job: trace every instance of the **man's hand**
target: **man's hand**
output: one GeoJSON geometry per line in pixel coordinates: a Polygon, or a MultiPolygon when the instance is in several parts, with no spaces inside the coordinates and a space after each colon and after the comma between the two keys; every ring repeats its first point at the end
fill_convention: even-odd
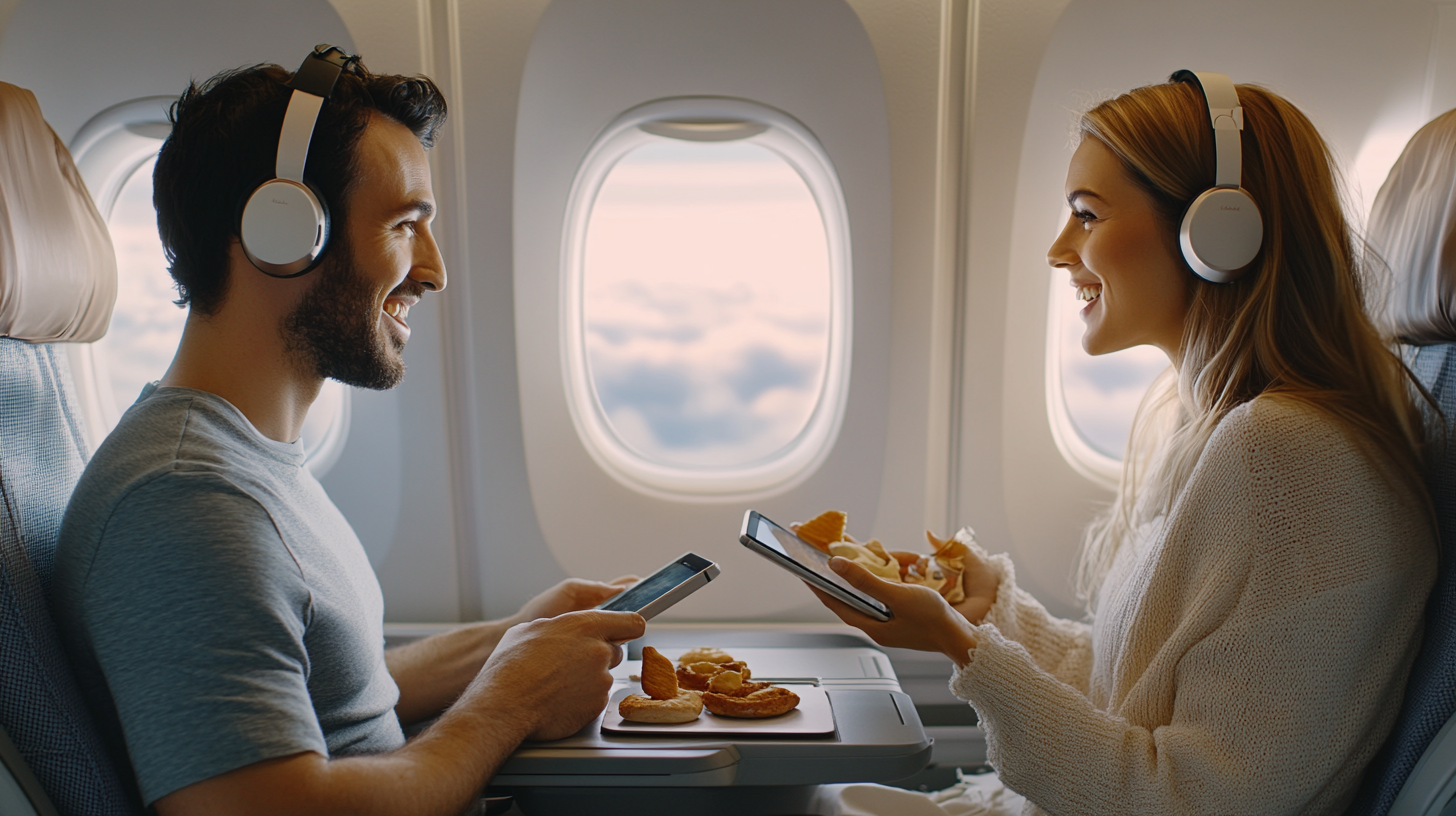
{"type": "Polygon", "coordinates": [[[560,739],[577,732],[604,710],[612,682],[609,670],[623,658],[620,644],[643,635],[646,621],[632,612],[582,611],[512,626],[460,699],[431,726],[400,749],[386,754],[330,759],[314,752],[255,763],[173,792],[155,803],[160,816],[374,816],[439,816],[463,811],[523,739],[560,739]]]}
{"type": "Polygon", "coordinates": [[[623,659],[621,644],[643,635],[646,621],[635,612],[574,611],[514,626],[507,632],[466,694],[468,698],[476,688],[493,699],[507,701],[516,715],[530,718],[528,739],[553,740],[572,735],[594,719],[604,710],[613,680],[609,671],[623,659]]]}
{"type": "Polygon", "coordinates": [[[629,575],[619,577],[607,583],[575,578],[566,579],[536,596],[525,604],[519,612],[507,620],[510,624],[527,622],[543,618],[552,618],[565,613],[591,609],[623,591],[627,587],[639,580],[638,576],[629,575]]]}
{"type": "Polygon", "coordinates": [[[825,605],[845,622],[863,631],[880,645],[944,653],[962,667],[969,661],[968,653],[977,643],[966,617],[946,602],[939,592],[920,585],[894,583],[878,578],[862,566],[842,557],[833,557],[829,566],[857,590],[885,604],[894,616],[890,621],[881,622],[862,613],[813,586],[808,585],[825,605]]]}
{"type": "Polygon", "coordinates": [[[594,607],[638,580],[635,576],[622,576],[608,583],[576,579],[562,581],[529,601],[517,614],[505,619],[472,624],[389,650],[385,655],[388,668],[401,692],[395,711],[403,724],[409,725],[437,716],[456,699],[479,673],[509,628],[518,624],[594,607]]]}

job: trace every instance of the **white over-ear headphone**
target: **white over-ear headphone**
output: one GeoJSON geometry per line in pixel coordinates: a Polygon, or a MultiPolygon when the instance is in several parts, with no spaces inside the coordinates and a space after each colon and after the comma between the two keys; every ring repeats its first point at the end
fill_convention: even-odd
{"type": "Polygon", "coordinates": [[[1203,192],[1189,206],[1180,225],[1180,243],[1185,260],[1200,277],[1215,283],[1228,283],[1240,277],[1257,254],[1262,244],[1263,226],[1262,217],[1254,200],[1241,186],[1241,149],[1240,134],[1244,126],[1242,109],[1235,87],[1228,76],[1221,73],[1179,70],[1169,78],[1174,82],[1185,82],[1200,89],[1210,117],[1216,148],[1216,169],[1215,186],[1203,192]]]}
{"type": "Polygon", "coordinates": [[[281,130],[277,149],[275,177],[256,188],[247,200],[241,216],[240,235],[242,248],[253,265],[271,277],[299,277],[316,266],[329,240],[329,214],[325,201],[304,182],[304,171],[311,138],[320,111],[343,70],[358,58],[330,45],[319,45],[306,58],[287,86],[293,89],[281,130]]]}

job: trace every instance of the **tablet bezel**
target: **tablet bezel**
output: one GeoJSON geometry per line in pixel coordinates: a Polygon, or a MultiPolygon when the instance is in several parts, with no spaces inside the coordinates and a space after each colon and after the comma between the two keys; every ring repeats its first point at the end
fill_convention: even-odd
{"type": "MultiPolygon", "coordinates": [[[[892,612],[880,602],[861,593],[851,587],[840,586],[802,564],[797,560],[755,537],[760,520],[794,536],[794,532],[754,510],[747,510],[740,534],[740,543],[790,572],[862,613],[878,621],[889,621],[893,616],[892,612]]],[[[815,553],[822,556],[826,567],[830,556],[804,541],[805,546],[815,553]]]]}

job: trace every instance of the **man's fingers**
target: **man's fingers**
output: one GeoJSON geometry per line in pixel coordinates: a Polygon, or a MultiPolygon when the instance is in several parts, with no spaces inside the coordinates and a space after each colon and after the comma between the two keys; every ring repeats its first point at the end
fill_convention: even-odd
{"type": "Polygon", "coordinates": [[[645,634],[646,620],[637,612],[626,612],[595,610],[590,610],[575,614],[589,620],[593,635],[611,643],[620,643],[636,639],[645,634]]]}

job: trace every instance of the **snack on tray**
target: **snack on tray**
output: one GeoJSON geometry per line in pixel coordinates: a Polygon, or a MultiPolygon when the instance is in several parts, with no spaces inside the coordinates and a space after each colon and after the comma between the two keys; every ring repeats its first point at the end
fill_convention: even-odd
{"type": "Polygon", "coordinates": [[[734,718],[760,719],[783,715],[797,707],[800,701],[799,696],[790,690],[780,687],[768,686],[743,696],[733,696],[711,692],[703,693],[702,698],[703,706],[715,715],[734,718]]]}
{"type": "Polygon", "coordinates": [[[966,558],[970,555],[969,545],[955,539],[940,539],[930,532],[925,532],[932,552],[928,555],[906,551],[888,551],[877,539],[861,545],[845,532],[846,515],[839,511],[828,511],[802,524],[790,525],[799,537],[832,556],[841,556],[859,564],[878,577],[889,581],[921,585],[937,591],[952,605],[965,600],[964,579],[966,558]]]}
{"type": "Polygon", "coordinates": [[[735,662],[731,655],[721,649],[709,647],[697,647],[682,654],[678,659],[678,663],[685,666],[694,663],[702,662],[715,663],[730,663],[735,662]]]}
{"type": "Polygon", "coordinates": [[[680,657],[676,677],[682,687],[702,691],[703,704],[707,708],[709,698],[714,701],[709,711],[720,716],[735,718],[764,718],[782,715],[797,707],[800,697],[791,691],[762,682],[750,682],[751,672],[744,661],[737,661],[721,650],[701,648],[685,653],[680,657]],[[722,663],[699,659],[710,654],[721,659],[722,663]]]}
{"type": "Polygon", "coordinates": [[[646,695],[631,694],[623,698],[619,704],[619,713],[624,720],[646,723],[684,723],[697,719],[703,707],[701,696],[698,692],[680,689],[672,663],[652,646],[643,648],[642,688],[646,695]]]}
{"type": "Polygon", "coordinates": [[[704,691],[708,689],[711,679],[718,674],[729,671],[739,672],[745,680],[751,678],[751,673],[744,661],[736,661],[727,653],[717,649],[700,648],[688,652],[679,658],[679,665],[676,671],[677,681],[681,687],[698,691],[704,691]],[[719,661],[695,660],[706,653],[712,653],[715,657],[728,659],[719,661]]]}

